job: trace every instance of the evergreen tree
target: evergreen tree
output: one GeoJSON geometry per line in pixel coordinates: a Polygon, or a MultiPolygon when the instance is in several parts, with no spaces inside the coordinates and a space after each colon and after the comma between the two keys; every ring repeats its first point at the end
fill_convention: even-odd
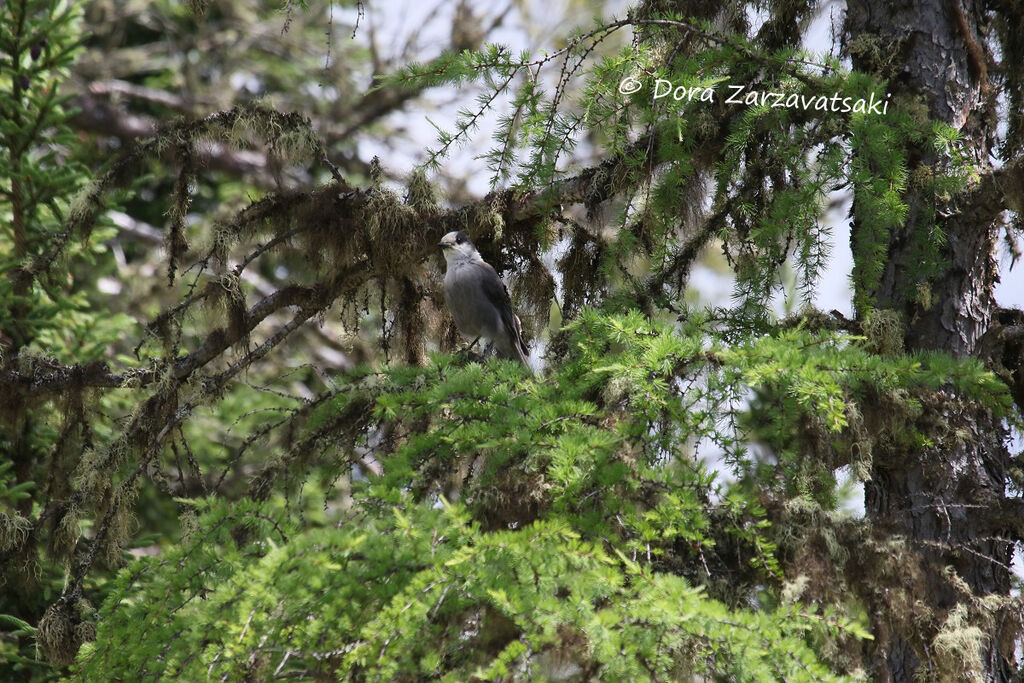
{"type": "Polygon", "coordinates": [[[486,42],[487,8],[462,1],[452,13],[450,49],[382,73],[375,35],[364,52],[338,37],[365,30],[361,4],[342,16],[331,3],[286,3],[283,15],[242,3],[155,3],[140,13],[31,0],[0,4],[3,227],[0,485],[5,675],[116,680],[420,679],[475,680],[1017,680],[1024,622],[1011,559],[1024,536],[1020,455],[1011,451],[1024,409],[1024,314],[995,302],[998,240],[1017,243],[1024,195],[1024,79],[1012,69],[1024,59],[1024,8],[1017,2],[847,2],[834,55],[806,53],[800,39],[819,7],[813,2],[640,2],[622,19],[600,19],[537,55],[486,42]],[[441,293],[439,236],[464,229],[505,278],[542,370],[532,377],[516,363],[460,351],[441,293]],[[359,157],[357,142],[380,134],[385,116],[416,96],[477,91],[414,169],[359,157]],[[853,317],[810,307],[829,253],[828,200],[839,191],[851,194],[853,317]],[[473,198],[455,182],[452,155],[495,116],[488,195],[473,198]],[[689,274],[705,253],[722,253],[736,282],[732,305],[712,308],[694,297],[689,274]],[[317,82],[321,61],[296,59],[309,44],[336,55],[334,94],[317,82]],[[863,517],[844,510],[844,475],[864,483],[863,517]],[[338,64],[365,61],[377,85],[356,98],[358,78],[338,64]],[[276,27],[240,52],[223,47],[241,29],[276,27]],[[796,313],[780,318],[771,305],[781,295],[799,302],[796,313]],[[260,50],[261,76],[246,71],[260,50]]]}

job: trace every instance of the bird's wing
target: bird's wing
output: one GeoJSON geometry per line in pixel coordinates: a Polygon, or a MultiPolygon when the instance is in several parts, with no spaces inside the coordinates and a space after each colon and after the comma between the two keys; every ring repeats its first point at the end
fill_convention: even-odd
{"type": "Polygon", "coordinates": [[[526,358],[528,351],[522,337],[520,321],[512,310],[510,297],[506,287],[491,265],[483,262],[476,265],[484,271],[481,278],[482,291],[489,301],[500,313],[503,325],[513,339],[514,345],[521,355],[523,363],[527,364],[526,358]]]}

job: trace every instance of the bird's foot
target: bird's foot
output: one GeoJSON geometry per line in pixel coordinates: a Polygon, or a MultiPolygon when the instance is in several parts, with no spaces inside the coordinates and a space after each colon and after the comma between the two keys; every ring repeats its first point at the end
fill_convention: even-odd
{"type": "Polygon", "coordinates": [[[492,342],[480,345],[479,344],[481,337],[477,337],[468,345],[459,351],[457,355],[459,356],[463,363],[474,362],[478,362],[483,363],[487,358],[495,353],[492,342]]]}
{"type": "Polygon", "coordinates": [[[484,358],[483,354],[473,350],[480,338],[478,337],[471,342],[471,343],[460,350],[457,355],[463,363],[474,362],[482,362],[484,358]]]}

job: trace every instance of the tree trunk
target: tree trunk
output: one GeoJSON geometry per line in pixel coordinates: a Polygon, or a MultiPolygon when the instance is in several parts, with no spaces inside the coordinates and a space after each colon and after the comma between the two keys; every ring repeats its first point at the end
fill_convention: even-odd
{"type": "MultiPolygon", "coordinates": [[[[861,569],[866,602],[872,606],[871,678],[878,681],[947,680],[1009,680],[1014,671],[1013,634],[1007,618],[1013,545],[1007,523],[1002,515],[1008,457],[1002,424],[988,413],[950,388],[921,396],[921,408],[906,415],[906,435],[917,432],[929,438],[927,445],[885,444],[876,448],[871,480],[865,485],[865,506],[874,552],[865,555],[861,569]]],[[[885,270],[873,291],[858,291],[878,309],[891,309],[901,317],[907,351],[934,349],[962,357],[974,354],[995,313],[993,287],[998,277],[993,252],[999,210],[974,210],[937,193],[928,180],[943,171],[930,140],[906,144],[909,183],[905,199],[909,208],[905,223],[890,232],[885,270]],[[928,269],[920,257],[939,243],[938,257],[928,269]],[[936,242],[934,225],[945,235],[945,242],[936,242]]],[[[916,0],[912,2],[849,0],[843,40],[856,68],[888,79],[892,99],[959,129],[966,152],[987,171],[995,104],[988,85],[987,53],[977,28],[984,9],[973,0],[916,0]]],[[[864,240],[855,200],[852,240],[855,260],[872,258],[857,238],[864,240]]]]}

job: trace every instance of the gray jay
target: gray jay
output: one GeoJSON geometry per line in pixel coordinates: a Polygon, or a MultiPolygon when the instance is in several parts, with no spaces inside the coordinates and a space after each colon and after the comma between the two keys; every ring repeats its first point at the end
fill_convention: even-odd
{"type": "Polygon", "coordinates": [[[485,262],[466,234],[461,231],[454,231],[445,235],[438,244],[445,256],[447,268],[443,284],[446,303],[461,334],[475,342],[483,337],[491,341],[500,357],[520,360],[528,369],[527,350],[522,338],[520,319],[513,313],[508,291],[492,266],[485,262]]]}

